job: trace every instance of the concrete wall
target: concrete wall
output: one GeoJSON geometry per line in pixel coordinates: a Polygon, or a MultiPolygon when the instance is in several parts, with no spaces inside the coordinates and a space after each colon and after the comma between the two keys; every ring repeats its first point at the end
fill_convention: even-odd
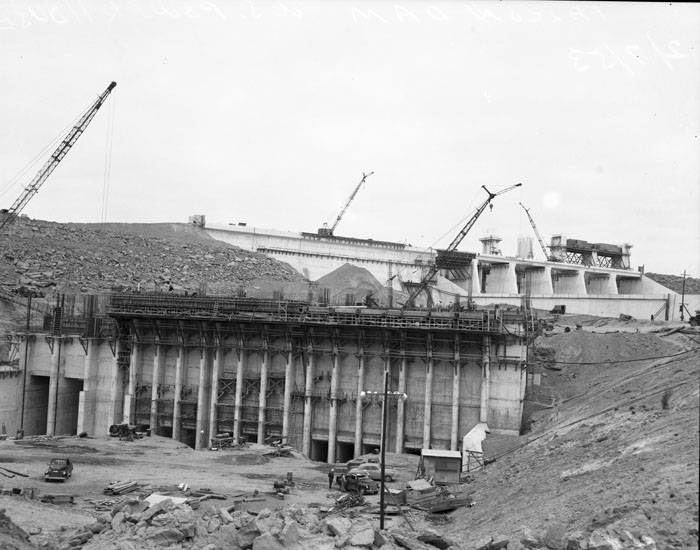
{"type": "Polygon", "coordinates": [[[23,383],[22,372],[18,371],[13,372],[9,371],[0,371],[0,433],[15,434],[20,425],[20,409],[21,395],[23,383]],[[5,429],[2,429],[3,425],[5,429]]]}
{"type": "Polygon", "coordinates": [[[382,391],[385,367],[390,371],[390,390],[406,390],[407,402],[390,401],[387,408],[387,440],[390,449],[455,448],[483,414],[494,432],[519,433],[524,387],[524,345],[506,336],[492,336],[488,347],[480,334],[429,333],[425,331],[393,332],[345,327],[338,330],[318,328],[312,333],[291,338],[285,333],[244,324],[234,326],[214,344],[201,348],[200,332],[193,329],[186,334],[179,356],[175,332],[162,334],[157,347],[155,333],[140,327],[137,338],[112,343],[95,339],[81,342],[78,338],[55,338],[53,354],[43,337],[30,342],[29,364],[31,403],[27,408],[26,434],[53,432],[59,434],[86,431],[91,434],[106,434],[110,424],[123,421],[150,424],[152,428],[198,448],[208,447],[209,436],[228,430],[262,443],[268,436],[281,437],[285,425],[289,442],[315,459],[333,461],[356,455],[380,444],[382,400],[376,397],[357,403],[360,391],[382,391]],[[491,357],[488,373],[491,382],[484,386],[482,360],[485,353],[491,357]],[[129,360],[120,368],[117,358],[124,354],[129,360]]]}

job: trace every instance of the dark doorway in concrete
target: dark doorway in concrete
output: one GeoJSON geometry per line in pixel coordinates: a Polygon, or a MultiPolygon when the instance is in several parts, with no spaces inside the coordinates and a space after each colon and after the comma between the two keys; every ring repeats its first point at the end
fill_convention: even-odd
{"type": "Polygon", "coordinates": [[[27,379],[25,402],[25,410],[24,425],[25,435],[37,435],[46,434],[50,377],[32,375],[27,379]]]}
{"type": "Polygon", "coordinates": [[[158,426],[158,427],[155,434],[152,435],[155,435],[170,438],[172,437],[172,427],[170,426],[158,426]]]}
{"type": "Polygon", "coordinates": [[[311,443],[311,454],[310,458],[314,461],[325,462],[327,461],[328,453],[328,442],[323,440],[317,440],[313,439],[311,443]]]}
{"type": "Polygon", "coordinates": [[[184,444],[194,448],[196,443],[196,430],[188,428],[181,428],[181,434],[180,441],[184,444]]]}
{"type": "Polygon", "coordinates": [[[380,451],[380,447],[379,445],[369,444],[363,444],[362,449],[362,454],[376,454],[378,455],[380,451]]]}
{"type": "Polygon", "coordinates": [[[421,454],[421,448],[410,447],[406,447],[405,450],[406,453],[420,456],[421,454]]]}
{"type": "Polygon", "coordinates": [[[83,388],[83,380],[74,378],[60,378],[59,380],[56,416],[56,435],[75,435],[77,432],[77,424],[79,404],[79,395],[83,388]]]}
{"type": "Polygon", "coordinates": [[[336,457],[336,462],[346,462],[354,457],[354,444],[345,442],[337,442],[336,457]]]}

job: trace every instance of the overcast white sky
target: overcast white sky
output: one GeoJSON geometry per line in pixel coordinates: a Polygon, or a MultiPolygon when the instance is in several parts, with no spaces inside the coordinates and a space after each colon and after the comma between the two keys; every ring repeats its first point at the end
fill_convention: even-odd
{"type": "Polygon", "coordinates": [[[312,232],[324,221],[332,222],[364,171],[375,170],[335,234],[408,242],[417,246],[446,245],[458,229],[456,225],[483,199],[482,184],[494,190],[522,181],[524,187],[496,199],[493,212],[486,212],[462,245],[462,250],[479,250],[477,238],[492,230],[504,238],[503,253],[515,253],[517,236],[533,234],[517,202],[529,206],[546,241],[553,233],[597,242],[632,243],[632,263],[651,271],[700,274],[700,6],[672,4],[517,2],[253,2],[137,0],[129,1],[68,0],[43,2],[0,0],[0,206],[9,207],[33,172],[8,189],[8,182],[113,80],[119,84],[90,127],[24,212],[32,217],[60,221],[100,221],[103,214],[105,154],[112,108],[114,123],[106,220],[132,222],[183,221],[198,212],[214,223],[244,221],[253,226],[312,232]]]}

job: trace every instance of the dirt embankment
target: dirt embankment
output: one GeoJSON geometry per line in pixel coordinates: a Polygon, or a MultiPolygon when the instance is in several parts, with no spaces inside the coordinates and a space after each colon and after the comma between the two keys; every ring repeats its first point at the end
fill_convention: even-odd
{"type": "Polygon", "coordinates": [[[301,281],[302,277],[288,265],[254,252],[243,250],[210,238],[205,232],[187,224],[86,224],[58,223],[20,218],[10,226],[2,241],[0,268],[0,286],[8,290],[22,286],[48,292],[54,289],[68,293],[96,293],[118,287],[169,289],[195,291],[205,284],[210,291],[233,293],[239,288],[256,280],[301,281]]]}
{"type": "Polygon", "coordinates": [[[455,536],[469,534],[461,540],[471,549],[470,540],[510,538],[509,548],[698,548],[698,368],[700,335],[676,334],[663,338],[652,334],[595,334],[575,331],[537,340],[534,371],[540,375],[540,386],[528,396],[549,405],[533,415],[532,431],[511,442],[511,451],[498,455],[485,474],[476,475],[473,485],[476,507],[455,513],[447,532],[455,536]]]}

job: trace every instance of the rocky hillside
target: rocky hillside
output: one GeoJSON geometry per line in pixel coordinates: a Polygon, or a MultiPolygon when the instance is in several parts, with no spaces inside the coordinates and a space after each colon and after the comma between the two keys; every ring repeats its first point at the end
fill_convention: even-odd
{"type": "Polygon", "coordinates": [[[455,512],[446,532],[458,538],[469,524],[469,540],[510,540],[509,549],[563,549],[698,548],[698,366],[699,351],[697,331],[687,335],[661,328],[658,335],[616,331],[604,334],[579,330],[538,338],[532,367],[538,383],[527,397],[540,403],[540,411],[533,415],[530,432],[510,442],[511,449],[493,448],[499,436],[486,438],[485,451],[494,461],[483,474],[475,474],[472,485],[475,508],[455,512]]]}
{"type": "MultiPolygon", "coordinates": [[[[645,275],[656,282],[677,293],[682,293],[683,285],[683,277],[675,275],[652,273],[645,273],[645,275]]],[[[685,282],[685,294],[700,294],[700,278],[686,277],[685,282]]]]}
{"type": "Polygon", "coordinates": [[[20,218],[14,222],[0,239],[0,288],[10,290],[23,287],[40,291],[47,294],[54,290],[70,293],[91,293],[109,290],[115,287],[126,287],[148,289],[167,289],[197,291],[204,282],[209,291],[230,293],[257,280],[287,282],[301,281],[302,277],[289,266],[260,254],[240,249],[213,239],[200,230],[187,224],[86,224],[58,223],[20,218]]]}

